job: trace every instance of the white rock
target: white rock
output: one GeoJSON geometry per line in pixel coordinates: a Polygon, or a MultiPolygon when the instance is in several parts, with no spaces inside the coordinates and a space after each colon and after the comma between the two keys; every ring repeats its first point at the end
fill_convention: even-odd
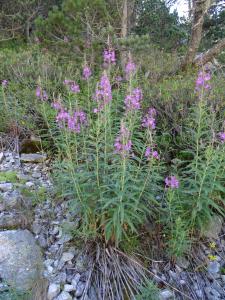
{"type": "Polygon", "coordinates": [[[51,283],[49,286],[48,290],[47,299],[50,300],[51,300],[59,294],[60,290],[60,286],[59,284],[51,283]]]}
{"type": "Polygon", "coordinates": [[[169,290],[166,289],[160,292],[160,300],[162,300],[173,299],[174,297],[173,293],[169,290]]]}
{"type": "Polygon", "coordinates": [[[13,184],[11,183],[0,183],[0,191],[5,192],[12,190],[13,186],[13,184]]]}
{"type": "Polygon", "coordinates": [[[71,284],[73,285],[75,289],[76,289],[81,276],[79,273],[77,273],[72,280],[71,284]]]}
{"type": "Polygon", "coordinates": [[[74,257],[75,255],[73,253],[69,252],[64,252],[62,255],[61,261],[62,260],[64,262],[71,261],[74,257]]]}
{"type": "Polygon", "coordinates": [[[28,181],[28,183],[27,181],[25,185],[29,188],[34,186],[34,183],[30,181],[28,181]]]}
{"type": "Polygon", "coordinates": [[[67,292],[64,291],[61,293],[60,294],[56,299],[57,300],[72,300],[73,299],[71,295],[67,292]]]}
{"type": "Polygon", "coordinates": [[[3,162],[4,158],[4,153],[2,151],[0,154],[0,164],[3,162]]]}
{"type": "Polygon", "coordinates": [[[86,285],[82,282],[79,282],[77,286],[75,296],[78,297],[82,296],[85,286],[86,285]]]}
{"type": "Polygon", "coordinates": [[[70,292],[75,290],[74,286],[69,284],[65,284],[64,287],[64,291],[66,292],[70,292]]]}

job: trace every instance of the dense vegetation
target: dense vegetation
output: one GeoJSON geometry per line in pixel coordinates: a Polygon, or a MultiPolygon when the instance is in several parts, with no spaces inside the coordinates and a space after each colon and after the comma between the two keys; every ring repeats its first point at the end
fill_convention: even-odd
{"type": "MultiPolygon", "coordinates": [[[[89,1],[65,0],[61,1],[46,1],[43,11],[35,13],[34,21],[27,24],[29,17],[37,5],[36,1],[18,1],[18,7],[26,6],[19,15],[13,10],[15,26],[19,28],[10,37],[10,30],[3,30],[0,58],[1,64],[0,77],[2,81],[0,96],[0,131],[3,137],[2,143],[7,144],[35,133],[42,138],[42,146],[52,159],[53,176],[58,193],[57,198],[71,200],[71,211],[80,213],[81,221],[79,229],[74,233],[89,244],[93,242],[118,248],[127,253],[137,251],[147,254],[152,241],[148,241],[149,227],[145,224],[151,224],[153,231],[162,242],[162,255],[175,259],[190,251],[192,242],[198,238],[214,214],[224,215],[225,173],[225,110],[223,54],[221,51],[216,68],[213,64],[197,66],[191,65],[183,72],[176,69],[187,49],[191,26],[189,19],[181,23],[176,12],[170,13],[167,2],[156,0],[134,2],[126,37],[121,37],[119,27],[123,1],[89,1]],[[140,246],[145,238],[146,248],[140,246]]],[[[203,51],[209,48],[220,38],[224,38],[224,8],[210,11],[211,17],[206,18],[201,46],[203,51]]],[[[5,21],[6,16],[1,15],[1,21],[10,29],[12,20],[5,21]]],[[[9,15],[10,4],[4,1],[2,8],[9,15]]]]}

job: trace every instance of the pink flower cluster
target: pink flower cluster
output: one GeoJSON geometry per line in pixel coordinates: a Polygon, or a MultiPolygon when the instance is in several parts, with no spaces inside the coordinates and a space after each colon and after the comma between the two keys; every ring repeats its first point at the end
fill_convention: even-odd
{"type": "Polygon", "coordinates": [[[203,89],[208,90],[212,87],[211,86],[208,82],[211,78],[211,74],[208,72],[204,71],[200,71],[198,74],[198,76],[196,80],[196,88],[195,86],[196,91],[199,91],[203,89]]]}
{"type": "Polygon", "coordinates": [[[166,187],[168,188],[175,189],[179,188],[179,180],[174,176],[168,176],[170,177],[166,177],[165,182],[166,187]]]}
{"type": "Polygon", "coordinates": [[[80,133],[82,127],[88,126],[87,125],[87,117],[85,112],[78,110],[74,112],[71,114],[66,111],[59,102],[54,102],[52,105],[52,107],[56,109],[58,112],[57,116],[56,117],[56,121],[62,129],[62,127],[67,127],[68,129],[69,130],[76,133],[80,133]]]}
{"type": "Polygon", "coordinates": [[[225,143],[225,130],[224,132],[220,132],[218,135],[220,139],[221,142],[224,143],[225,143]]]}
{"type": "Polygon", "coordinates": [[[158,152],[156,150],[152,151],[153,150],[149,147],[147,147],[145,152],[145,156],[149,161],[151,157],[152,158],[159,160],[160,158],[158,152]]]}
{"type": "Polygon", "coordinates": [[[36,97],[42,100],[46,101],[48,100],[48,96],[46,91],[44,90],[39,86],[36,88],[36,97]]]}
{"type": "Polygon", "coordinates": [[[136,65],[134,63],[130,58],[126,66],[125,67],[125,71],[127,79],[129,79],[131,75],[135,73],[136,69],[136,65]]]}
{"type": "Polygon", "coordinates": [[[139,88],[134,88],[131,93],[125,97],[124,104],[125,102],[126,111],[140,110],[141,106],[141,101],[143,98],[142,90],[139,88]]]}
{"type": "Polygon", "coordinates": [[[105,49],[103,53],[103,56],[104,62],[106,65],[115,64],[116,62],[115,50],[113,49],[105,49]]]}
{"type": "Polygon", "coordinates": [[[83,78],[84,80],[88,80],[92,74],[91,70],[88,66],[84,66],[83,69],[83,78]]]}
{"type": "Polygon", "coordinates": [[[132,145],[132,143],[130,139],[130,133],[128,129],[126,127],[124,123],[121,124],[120,132],[119,136],[116,139],[114,145],[115,149],[115,153],[122,155],[124,157],[128,155],[131,149],[132,145]]]}
{"type": "Polygon", "coordinates": [[[153,108],[149,108],[148,113],[143,117],[142,122],[142,126],[147,128],[150,129],[154,130],[156,126],[156,122],[155,118],[157,113],[155,109],[153,108]]]}
{"type": "Polygon", "coordinates": [[[94,98],[98,105],[98,107],[94,109],[94,113],[98,113],[98,112],[102,111],[106,104],[107,104],[112,100],[112,96],[111,85],[108,77],[106,73],[104,73],[101,78],[96,90],[94,98]]]}
{"type": "Polygon", "coordinates": [[[75,93],[75,94],[80,92],[80,88],[78,84],[74,81],[73,80],[69,80],[65,79],[64,81],[64,85],[68,86],[71,92],[75,93]]]}

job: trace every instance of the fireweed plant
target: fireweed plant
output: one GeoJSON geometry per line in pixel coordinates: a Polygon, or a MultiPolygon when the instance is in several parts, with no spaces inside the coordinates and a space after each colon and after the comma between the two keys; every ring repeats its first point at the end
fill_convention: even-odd
{"type": "Polygon", "coordinates": [[[224,205],[225,162],[224,131],[224,124],[218,124],[215,107],[209,101],[211,92],[213,88],[210,83],[211,79],[211,74],[207,68],[198,73],[195,86],[196,99],[196,103],[190,110],[190,117],[186,129],[189,148],[184,150],[190,154],[191,159],[177,160],[176,170],[179,175],[179,181],[173,176],[166,178],[165,185],[165,191],[167,207],[170,213],[169,232],[168,242],[170,253],[175,256],[181,256],[190,244],[188,240],[198,230],[202,232],[214,213],[224,215],[223,205],[224,205]],[[219,132],[217,128],[221,128],[219,132]]]}
{"type": "MultiPolygon", "coordinates": [[[[103,51],[104,68],[97,83],[91,78],[92,71],[85,63],[80,83],[70,79],[64,80],[65,95],[59,97],[50,104],[55,115],[55,122],[47,125],[54,126],[51,130],[58,146],[61,159],[56,163],[54,174],[63,195],[70,198],[71,210],[79,211],[82,221],[80,231],[85,236],[99,238],[112,245],[119,246],[120,242],[134,234],[138,234],[138,227],[144,223],[147,216],[155,213],[160,205],[155,198],[161,192],[162,172],[162,163],[155,139],[156,131],[157,111],[150,107],[144,114],[141,109],[144,95],[136,77],[136,68],[134,63],[129,61],[126,67],[121,91],[113,90],[111,82],[119,79],[114,78],[116,63],[115,53],[113,49],[103,51]],[[83,93],[85,93],[85,104],[80,100],[84,98],[83,93]]],[[[43,89],[39,87],[37,97],[41,97],[42,109],[46,110],[46,96],[43,89]]]]}

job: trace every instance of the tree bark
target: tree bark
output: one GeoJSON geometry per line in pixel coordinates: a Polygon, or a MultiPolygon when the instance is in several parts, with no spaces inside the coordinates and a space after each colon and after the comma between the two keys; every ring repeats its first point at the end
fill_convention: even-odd
{"type": "Polygon", "coordinates": [[[225,49],[225,39],[224,37],[221,41],[216,44],[210,49],[208,50],[202,55],[194,61],[195,64],[200,65],[204,65],[210,61],[215,57],[224,49],[225,49]]]}
{"type": "Polygon", "coordinates": [[[193,18],[192,29],[190,41],[187,53],[185,58],[182,64],[182,69],[184,69],[189,65],[193,63],[200,44],[202,36],[202,30],[204,19],[204,17],[208,10],[211,5],[212,0],[194,0],[193,3],[194,7],[192,8],[194,9],[193,18]]]}

